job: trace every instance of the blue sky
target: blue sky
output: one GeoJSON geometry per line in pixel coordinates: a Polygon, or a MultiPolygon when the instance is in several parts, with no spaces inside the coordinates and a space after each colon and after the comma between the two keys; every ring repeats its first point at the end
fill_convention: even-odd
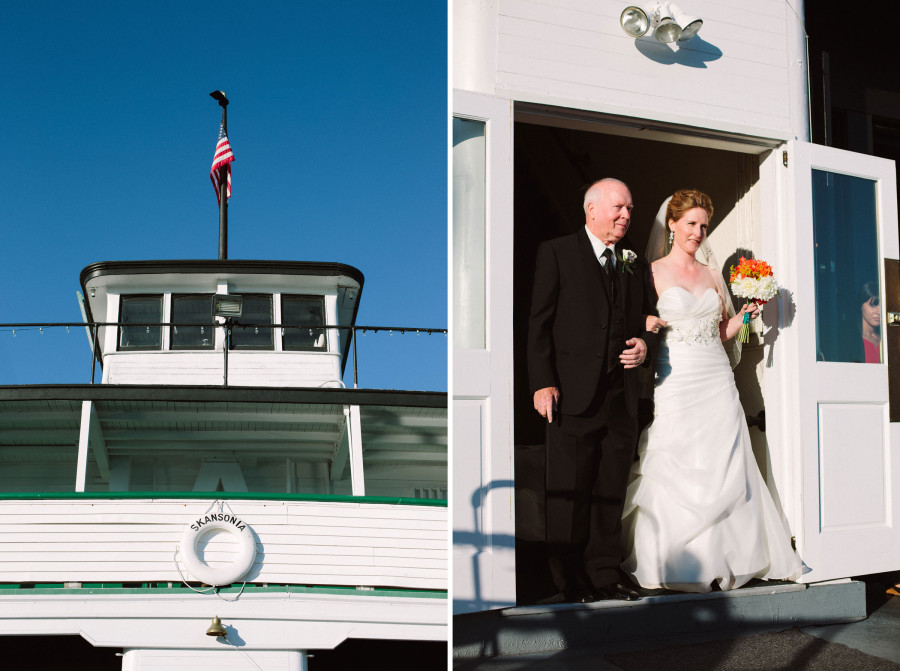
{"type": "MultiPolygon", "coordinates": [[[[229,213],[229,258],[342,262],[359,268],[366,277],[358,324],[447,327],[447,12],[445,3],[399,0],[392,2],[63,2],[5,0],[0,30],[0,59],[4,71],[0,97],[0,259],[6,280],[0,323],[80,321],[75,295],[81,269],[96,261],[217,258],[218,210],[209,172],[222,110],[207,94],[219,88],[229,95],[229,137],[236,157],[229,213]]],[[[0,384],[89,382],[90,351],[82,328],[71,331],[0,331],[0,384]]],[[[446,337],[367,335],[359,341],[360,387],[446,390],[446,337]]]]}

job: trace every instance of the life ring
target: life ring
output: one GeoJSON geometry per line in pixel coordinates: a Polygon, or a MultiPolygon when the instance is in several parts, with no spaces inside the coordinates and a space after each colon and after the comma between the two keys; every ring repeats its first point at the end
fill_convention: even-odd
{"type": "Polygon", "coordinates": [[[210,519],[202,524],[192,523],[185,528],[180,544],[180,554],[189,573],[197,579],[208,585],[216,586],[227,585],[236,582],[248,572],[254,563],[256,555],[256,544],[250,526],[229,515],[209,515],[208,517],[221,517],[226,519],[210,519]],[[211,567],[199,557],[196,547],[200,538],[215,530],[224,531],[234,535],[238,542],[237,558],[229,565],[218,567],[211,567]]]}

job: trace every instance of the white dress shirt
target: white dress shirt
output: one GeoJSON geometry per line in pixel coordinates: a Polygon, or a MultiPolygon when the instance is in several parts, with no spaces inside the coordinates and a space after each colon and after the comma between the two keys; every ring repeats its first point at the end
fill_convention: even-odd
{"type": "Polygon", "coordinates": [[[606,259],[602,255],[607,248],[611,250],[612,256],[613,268],[615,268],[615,261],[616,257],[615,252],[615,243],[607,245],[597,237],[585,226],[585,229],[594,251],[595,255],[599,260],[602,266],[605,268],[606,259]]]}

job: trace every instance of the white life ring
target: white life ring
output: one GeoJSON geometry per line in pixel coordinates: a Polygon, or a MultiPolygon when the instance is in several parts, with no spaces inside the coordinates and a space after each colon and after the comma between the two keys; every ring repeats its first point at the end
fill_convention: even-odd
{"type": "Polygon", "coordinates": [[[256,557],[256,543],[249,525],[241,522],[241,528],[230,521],[220,520],[212,520],[199,526],[193,523],[185,528],[180,544],[180,554],[189,573],[197,579],[208,585],[216,586],[227,585],[236,582],[250,570],[256,557]],[[235,536],[239,546],[237,558],[231,564],[220,567],[211,567],[199,557],[196,547],[198,540],[210,532],[216,530],[225,531],[235,536]]]}

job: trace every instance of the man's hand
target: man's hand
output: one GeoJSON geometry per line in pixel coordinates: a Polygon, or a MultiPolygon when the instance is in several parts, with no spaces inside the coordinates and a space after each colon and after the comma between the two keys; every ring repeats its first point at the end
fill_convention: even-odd
{"type": "Polygon", "coordinates": [[[534,394],[534,408],[541,416],[546,418],[551,424],[553,420],[553,414],[556,409],[559,396],[559,390],[555,387],[548,387],[537,390],[534,394]]]}
{"type": "Polygon", "coordinates": [[[625,369],[634,368],[640,366],[645,360],[647,352],[647,347],[644,341],[640,338],[631,338],[624,343],[630,348],[624,350],[620,355],[620,361],[623,365],[625,369]]]}

